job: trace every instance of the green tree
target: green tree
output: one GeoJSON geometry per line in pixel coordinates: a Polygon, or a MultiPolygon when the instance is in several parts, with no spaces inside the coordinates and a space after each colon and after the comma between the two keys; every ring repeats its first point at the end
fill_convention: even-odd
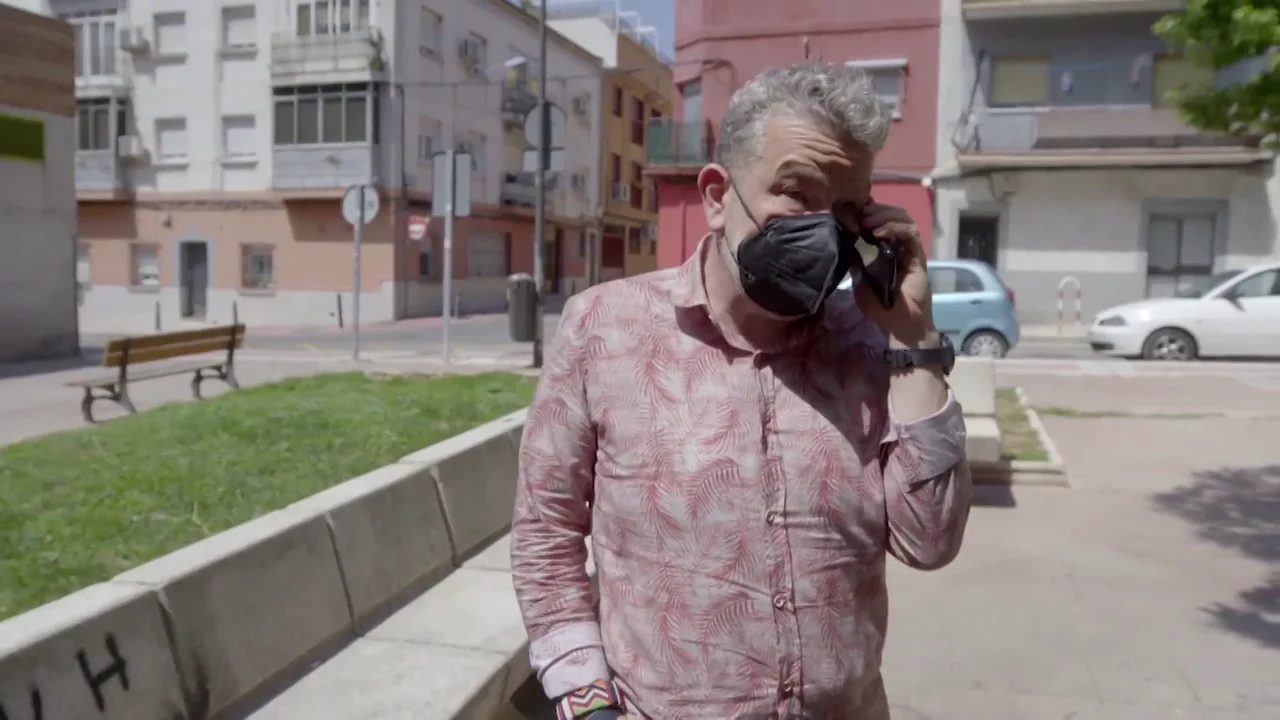
{"type": "Polygon", "coordinates": [[[1198,66],[1215,72],[1252,60],[1249,73],[1236,82],[1217,89],[1209,83],[1184,87],[1175,93],[1175,100],[1185,120],[1199,129],[1245,137],[1259,137],[1274,145],[1280,135],[1280,55],[1273,50],[1280,46],[1280,0],[1188,0],[1184,10],[1165,16],[1153,28],[1170,48],[1198,66]]]}

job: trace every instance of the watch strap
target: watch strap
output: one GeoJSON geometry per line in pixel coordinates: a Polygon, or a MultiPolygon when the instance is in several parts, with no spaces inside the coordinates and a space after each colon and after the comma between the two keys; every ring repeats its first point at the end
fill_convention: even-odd
{"type": "Polygon", "coordinates": [[[622,700],[622,695],[613,680],[600,680],[573,691],[561,697],[556,705],[558,720],[570,720],[574,718],[585,718],[598,711],[615,709],[620,712],[625,709],[622,700]]]}
{"type": "Polygon", "coordinates": [[[898,370],[919,367],[937,366],[942,368],[945,373],[949,373],[955,362],[955,351],[949,340],[944,335],[940,337],[938,346],[930,348],[890,348],[885,351],[884,358],[886,365],[891,369],[898,370]]]}

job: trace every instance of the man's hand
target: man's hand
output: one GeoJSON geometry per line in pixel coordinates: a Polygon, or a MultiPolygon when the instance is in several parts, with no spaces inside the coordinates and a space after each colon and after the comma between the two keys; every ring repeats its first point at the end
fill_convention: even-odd
{"type": "Polygon", "coordinates": [[[917,226],[904,209],[895,206],[880,204],[873,201],[863,209],[860,223],[863,230],[869,231],[876,237],[894,246],[898,255],[898,285],[894,307],[887,309],[881,306],[869,289],[860,283],[856,290],[857,302],[864,313],[879,325],[895,344],[914,346],[934,333],[931,303],[931,294],[928,282],[926,257],[917,226]]]}

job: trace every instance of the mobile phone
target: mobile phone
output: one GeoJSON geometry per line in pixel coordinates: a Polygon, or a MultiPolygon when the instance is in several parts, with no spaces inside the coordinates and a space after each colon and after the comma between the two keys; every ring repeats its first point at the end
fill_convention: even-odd
{"type": "Polygon", "coordinates": [[[860,282],[865,283],[876,299],[885,309],[892,308],[896,299],[898,280],[898,263],[897,250],[892,244],[882,240],[867,232],[861,232],[855,244],[854,265],[859,268],[861,275],[860,282]]]}

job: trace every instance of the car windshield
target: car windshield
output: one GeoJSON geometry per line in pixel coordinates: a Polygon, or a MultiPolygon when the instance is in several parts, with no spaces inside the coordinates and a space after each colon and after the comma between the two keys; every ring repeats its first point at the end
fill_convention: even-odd
{"type": "Polygon", "coordinates": [[[1192,279],[1188,285],[1177,291],[1175,296],[1181,298],[1200,298],[1205,296],[1208,292],[1241,274],[1244,270],[1231,270],[1209,276],[1192,279]]]}

